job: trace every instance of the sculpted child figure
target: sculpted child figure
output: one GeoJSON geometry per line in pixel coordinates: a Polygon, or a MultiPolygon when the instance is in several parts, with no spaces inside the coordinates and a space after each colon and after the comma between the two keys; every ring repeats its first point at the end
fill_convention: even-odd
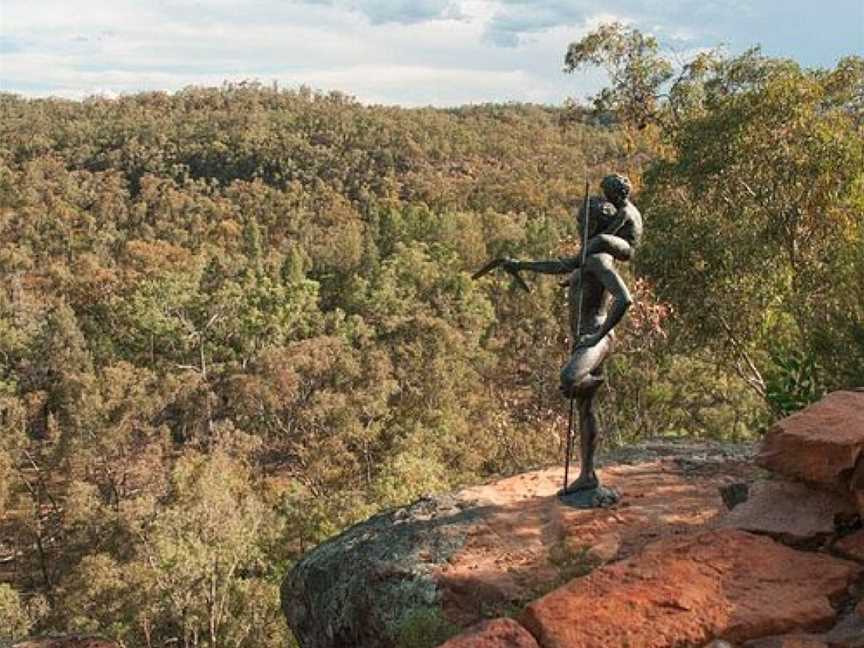
{"type": "MultiPolygon", "coordinates": [[[[581,256],[535,261],[506,260],[502,267],[511,272],[524,270],[547,274],[570,274],[568,279],[571,337],[571,354],[560,375],[560,389],[565,398],[576,398],[580,427],[580,475],[563,489],[562,494],[596,488],[600,485],[593,465],[599,432],[593,406],[597,390],[604,382],[603,365],[614,346],[614,329],[632,304],[632,298],[615,265],[615,261],[630,261],[640,241],[642,233],[642,218],[637,208],[629,200],[631,185],[625,176],[609,175],[600,183],[605,198],[593,197],[589,199],[588,238],[584,270],[580,272],[581,256]],[[582,309],[581,316],[578,310],[580,289],[582,309]]],[[[580,229],[584,232],[585,222],[584,209],[580,209],[579,218],[580,229]]]]}

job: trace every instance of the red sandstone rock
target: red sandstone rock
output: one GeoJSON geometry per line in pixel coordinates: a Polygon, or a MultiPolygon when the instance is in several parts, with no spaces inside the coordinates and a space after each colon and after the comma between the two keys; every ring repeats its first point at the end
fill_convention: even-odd
{"type": "Polygon", "coordinates": [[[797,551],[765,538],[729,528],[660,541],[630,559],[601,568],[581,579],[576,579],[529,605],[520,620],[544,648],[594,648],[598,646],[638,646],[642,648],[665,648],[684,645],[701,645],[715,637],[735,642],[798,631],[819,630],[831,625],[836,615],[828,600],[841,595],[862,570],[860,565],[823,555],[797,551]]]}
{"type": "Polygon", "coordinates": [[[753,532],[766,534],[791,544],[827,537],[835,532],[834,522],[836,514],[851,515],[855,514],[855,506],[846,498],[838,494],[817,489],[800,482],[791,482],[783,480],[763,480],[752,485],[748,499],[737,506],[723,518],[720,525],[753,532]]]}
{"type": "Polygon", "coordinates": [[[562,565],[579,568],[573,562],[582,560],[586,570],[596,565],[632,555],[659,538],[685,533],[712,523],[725,508],[718,490],[722,485],[755,475],[752,465],[731,461],[706,464],[705,471],[684,471],[677,461],[669,460],[607,467],[600,472],[602,481],[623,494],[621,503],[609,509],[579,510],[564,506],[555,494],[561,485],[561,467],[519,475],[463,491],[459,497],[476,505],[484,514],[471,529],[465,546],[434,572],[446,617],[461,628],[478,623],[490,609],[500,614],[516,605],[525,605],[550,589],[550,584],[562,581],[562,565]]]}
{"type": "MultiPolygon", "coordinates": [[[[621,544],[621,537],[616,533],[609,533],[598,537],[593,545],[588,548],[586,554],[589,559],[598,563],[605,563],[610,562],[616,558],[620,550],[621,544]]],[[[572,547],[578,540],[571,538],[570,541],[572,547]]]]}
{"type": "Polygon", "coordinates": [[[856,560],[864,561],[864,530],[860,530],[839,540],[833,547],[845,555],[856,560]]]}
{"type": "Polygon", "coordinates": [[[817,403],[778,422],[765,437],[756,462],[764,468],[791,478],[824,485],[848,493],[857,462],[864,451],[864,391],[838,391],[830,394],[817,403]]]}
{"type": "Polygon", "coordinates": [[[483,622],[442,644],[439,648],[538,648],[538,644],[527,630],[514,620],[506,618],[502,618],[483,622]]]}
{"type": "Polygon", "coordinates": [[[622,493],[622,502],[608,509],[582,510],[569,507],[555,495],[564,477],[561,466],[507,478],[452,494],[426,498],[410,506],[376,515],[307,554],[284,579],[281,594],[282,609],[300,643],[311,648],[355,645],[370,648],[392,648],[388,627],[404,603],[404,587],[407,576],[424,597],[433,591],[446,620],[461,629],[520,608],[567,581],[608,561],[627,558],[658,539],[685,534],[712,524],[725,509],[719,489],[731,483],[750,482],[759,471],[752,464],[748,447],[658,440],[625,449],[628,465],[612,462],[600,471],[602,481],[622,493]]]}

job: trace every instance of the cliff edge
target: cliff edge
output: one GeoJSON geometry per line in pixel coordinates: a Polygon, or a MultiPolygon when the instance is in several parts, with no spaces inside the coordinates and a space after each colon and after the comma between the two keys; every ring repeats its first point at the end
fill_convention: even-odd
{"type": "Polygon", "coordinates": [[[600,478],[622,494],[620,502],[608,508],[587,510],[572,508],[555,496],[563,475],[560,468],[534,471],[450,494],[425,498],[409,506],[379,514],[320,545],[301,559],[282,583],[282,608],[302,648],[371,647],[473,646],[597,647],[665,648],[714,644],[718,646],[864,646],[864,590],[864,532],[861,528],[864,496],[864,392],[839,392],[774,426],[759,449],[709,443],[653,441],[608,454],[600,478]]]}

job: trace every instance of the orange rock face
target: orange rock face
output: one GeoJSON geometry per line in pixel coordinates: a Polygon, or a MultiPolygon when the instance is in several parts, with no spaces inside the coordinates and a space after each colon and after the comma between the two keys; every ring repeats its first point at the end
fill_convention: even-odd
{"type": "Polygon", "coordinates": [[[606,467],[600,472],[602,481],[623,494],[621,503],[609,509],[581,510],[567,507],[554,495],[561,485],[561,467],[528,473],[462,491],[461,498],[475,502],[484,514],[472,528],[464,546],[436,571],[436,579],[442,595],[442,605],[447,618],[462,628],[480,622],[490,610],[501,615],[516,606],[522,606],[576,575],[604,563],[632,555],[658,539],[688,532],[712,523],[725,509],[718,488],[755,473],[751,465],[733,461],[713,462],[686,470],[674,459],[606,467]]]}
{"type": "Polygon", "coordinates": [[[611,508],[588,510],[572,508],[555,496],[563,477],[562,466],[515,476],[455,493],[422,499],[405,508],[380,513],[342,533],[304,556],[284,578],[281,593],[282,609],[297,639],[308,648],[351,646],[390,648],[393,644],[387,631],[404,610],[434,603],[447,621],[463,630],[489,618],[506,616],[575,577],[607,563],[629,557],[659,539],[690,533],[713,523],[725,509],[719,488],[751,479],[760,472],[753,465],[750,447],[696,442],[673,442],[657,439],[607,455],[610,462],[599,471],[603,482],[621,493],[622,500],[611,508]]]}
{"type": "Polygon", "coordinates": [[[839,391],[830,394],[817,403],[778,422],[765,437],[756,462],[764,468],[791,478],[824,485],[848,493],[859,460],[864,452],[864,391],[839,391]]]}
{"type": "Polygon", "coordinates": [[[663,540],[628,559],[599,569],[588,576],[574,580],[528,606],[521,620],[543,648],[595,648],[599,646],[638,646],[642,648],[668,648],[685,645],[703,645],[715,637],[737,642],[768,636],[827,629],[837,614],[828,601],[841,595],[862,570],[860,565],[823,555],[797,551],[765,538],[730,528],[663,540]]]}
{"type": "Polygon", "coordinates": [[[538,644],[527,630],[518,623],[511,619],[502,618],[481,623],[474,627],[442,644],[439,648],[538,648],[538,644]]]}

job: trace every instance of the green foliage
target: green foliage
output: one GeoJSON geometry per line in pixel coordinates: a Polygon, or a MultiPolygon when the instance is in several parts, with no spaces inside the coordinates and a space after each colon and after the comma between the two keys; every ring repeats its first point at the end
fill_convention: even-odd
{"type": "Polygon", "coordinates": [[[607,72],[610,84],[593,98],[595,112],[600,114],[612,112],[625,123],[634,125],[641,129],[656,118],[660,89],[673,75],[673,65],[659,54],[660,45],[655,38],[623,24],[615,22],[604,24],[578,41],[569,46],[565,56],[565,71],[572,73],[587,65],[600,66],[607,72]]]}
{"type": "MultiPolygon", "coordinates": [[[[128,645],[158,645],[178,637],[183,646],[242,646],[285,645],[289,636],[278,608],[278,585],[264,547],[271,546],[281,528],[279,518],[256,494],[248,470],[221,447],[204,456],[194,452],[183,455],[174,467],[166,500],[158,510],[151,507],[143,517],[141,508],[131,506],[120,512],[117,523],[133,532],[139,541],[112,554],[85,555],[62,582],[64,609],[55,611],[55,623],[72,631],[99,633],[116,638],[128,645]]],[[[90,523],[100,525],[108,513],[96,510],[90,523]]]]}
{"type": "Polygon", "coordinates": [[[408,612],[404,618],[400,620],[396,629],[396,645],[400,648],[434,648],[458,633],[458,628],[444,618],[439,607],[426,607],[414,608],[408,612]]]}
{"type": "Polygon", "coordinates": [[[609,391],[603,411],[603,423],[609,442],[619,445],[652,435],[701,437],[726,441],[740,441],[752,438],[754,431],[762,428],[768,420],[763,398],[744,386],[740,378],[717,361],[683,353],[670,341],[665,341],[654,350],[651,358],[628,356],[621,358],[611,367],[609,374],[609,391]]]}
{"type": "Polygon", "coordinates": [[[32,620],[27,613],[19,595],[11,586],[5,583],[0,583],[0,629],[0,638],[9,642],[26,638],[32,624],[32,620]]]}
{"type": "Polygon", "coordinates": [[[766,376],[766,397],[776,412],[785,416],[818,400],[824,395],[822,370],[814,356],[805,355],[799,351],[791,350],[784,351],[776,350],[771,355],[772,364],[766,376]]]}
{"type": "Polygon", "coordinates": [[[604,25],[569,47],[566,63],[570,72],[586,64],[605,66],[612,84],[595,102],[598,109],[611,110],[627,126],[659,125],[658,157],[645,174],[642,203],[649,218],[640,266],[657,284],[659,298],[672,304],[678,316],[672,337],[688,354],[700,348],[732,369],[779,412],[805,404],[825,390],[864,383],[860,268],[864,258],[864,171],[864,138],[861,97],[864,90],[864,59],[848,56],[833,69],[804,70],[793,61],[764,57],[757,47],[732,58],[715,51],[705,52],[680,66],[677,77],[653,38],[619,24],[604,25]],[[810,360],[777,359],[776,343],[810,360]],[[815,365],[822,367],[817,386],[815,365]]]}
{"type": "MultiPolygon", "coordinates": [[[[812,398],[821,390],[862,384],[862,347],[854,332],[860,328],[863,314],[855,299],[860,291],[856,277],[864,251],[859,206],[864,198],[864,137],[852,105],[842,99],[849,88],[836,78],[846,74],[843,64],[835,71],[807,71],[789,62],[770,61],[749,53],[719,65],[705,82],[706,96],[702,107],[683,117],[668,137],[674,155],[657,163],[646,179],[645,204],[654,217],[647,232],[643,266],[662,286],[661,296],[676,305],[683,336],[725,358],[759,393],[766,394],[765,374],[772,369],[793,371],[770,358],[777,343],[806,355],[823,368],[824,385],[811,385],[812,398]]],[[[864,74],[851,82],[861,87],[864,74]]]]}

